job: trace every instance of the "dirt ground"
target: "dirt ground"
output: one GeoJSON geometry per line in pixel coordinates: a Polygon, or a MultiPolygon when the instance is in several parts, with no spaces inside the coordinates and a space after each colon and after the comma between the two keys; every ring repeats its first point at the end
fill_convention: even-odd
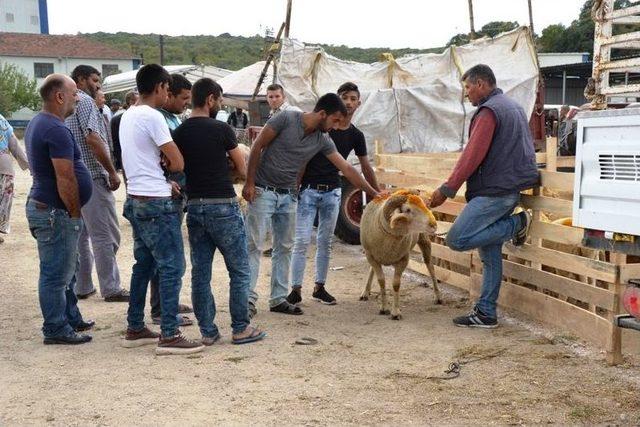
{"type": "MultiPolygon", "coordinates": [[[[96,295],[79,303],[84,316],[96,320],[92,343],[76,347],[42,346],[41,317],[37,297],[38,260],[35,242],[29,234],[23,210],[31,179],[24,171],[18,175],[11,233],[0,247],[0,297],[6,304],[0,315],[0,425],[46,424],[63,425],[212,425],[281,424],[288,425],[373,424],[610,424],[629,425],[640,424],[640,360],[628,358],[624,366],[606,367],[602,353],[559,331],[547,330],[512,313],[503,313],[500,329],[489,331],[454,328],[451,318],[470,309],[465,295],[444,285],[445,305],[433,306],[431,289],[422,286],[426,278],[406,272],[401,297],[404,318],[400,322],[378,315],[376,301],[358,302],[368,268],[361,248],[336,243],[331,267],[343,267],[329,272],[329,289],[340,302],[335,306],[324,306],[310,299],[313,261],[309,262],[303,300],[304,316],[289,316],[269,313],[266,298],[270,258],[263,258],[257,324],[269,332],[266,341],[238,347],[230,343],[227,276],[220,258],[215,259],[213,288],[218,304],[217,322],[224,336],[223,342],[193,356],[155,356],[153,346],[127,350],[119,345],[125,324],[126,303],[106,303],[96,295]],[[428,378],[441,375],[452,361],[464,362],[459,377],[448,381],[428,378]],[[297,346],[294,342],[303,336],[317,339],[317,345],[297,346]]],[[[132,261],[131,227],[122,219],[122,244],[118,256],[123,282],[128,287],[132,261]]],[[[180,300],[190,302],[190,269],[188,265],[180,300]]],[[[191,338],[199,338],[197,325],[183,329],[191,338]]],[[[125,192],[118,191],[119,211],[125,192]]]]}

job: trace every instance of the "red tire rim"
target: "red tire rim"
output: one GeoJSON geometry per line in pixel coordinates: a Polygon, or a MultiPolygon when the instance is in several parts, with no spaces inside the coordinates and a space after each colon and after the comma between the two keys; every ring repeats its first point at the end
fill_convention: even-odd
{"type": "Polygon", "coordinates": [[[363,206],[362,199],[362,190],[354,189],[347,197],[344,207],[345,216],[348,218],[349,222],[353,224],[355,227],[359,227],[362,215],[363,206]]]}

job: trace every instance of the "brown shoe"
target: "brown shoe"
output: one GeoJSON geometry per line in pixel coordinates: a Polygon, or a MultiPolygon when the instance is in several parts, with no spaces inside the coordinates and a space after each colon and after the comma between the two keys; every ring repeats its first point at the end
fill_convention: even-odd
{"type": "Polygon", "coordinates": [[[161,335],[145,327],[139,331],[135,331],[127,328],[126,334],[121,345],[126,348],[133,348],[158,343],[160,336],[161,335]]]}
{"type": "Polygon", "coordinates": [[[174,336],[165,338],[161,336],[156,349],[156,355],[180,355],[191,354],[200,352],[204,349],[204,345],[186,338],[178,331],[174,336]]]}

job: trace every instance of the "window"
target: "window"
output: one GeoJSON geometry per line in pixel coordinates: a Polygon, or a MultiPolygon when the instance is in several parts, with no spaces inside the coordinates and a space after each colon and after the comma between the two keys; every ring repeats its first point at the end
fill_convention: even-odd
{"type": "Polygon", "coordinates": [[[39,20],[38,16],[31,15],[30,17],[30,21],[31,25],[39,25],[39,20]]]}
{"type": "Polygon", "coordinates": [[[34,76],[37,78],[44,78],[50,74],[54,73],[54,64],[52,63],[34,63],[34,76]]]}
{"type": "Polygon", "coordinates": [[[15,22],[14,21],[14,14],[12,13],[7,13],[5,14],[6,22],[11,23],[15,22]]]}
{"type": "Polygon", "coordinates": [[[120,71],[117,64],[103,64],[102,67],[102,79],[103,79],[111,75],[118,74],[120,73],[120,71]]]}

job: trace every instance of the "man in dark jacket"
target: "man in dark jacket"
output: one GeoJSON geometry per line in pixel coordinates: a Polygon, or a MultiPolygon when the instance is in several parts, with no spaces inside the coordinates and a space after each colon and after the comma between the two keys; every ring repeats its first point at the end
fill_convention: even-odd
{"type": "Polygon", "coordinates": [[[248,126],[248,118],[246,113],[244,113],[242,108],[238,107],[235,111],[230,114],[227,120],[228,124],[237,129],[246,129],[248,126]]]}
{"type": "Polygon", "coordinates": [[[528,211],[512,214],[520,199],[520,191],[536,186],[539,180],[533,143],[526,115],[522,107],[505,95],[496,85],[496,78],[488,66],[480,64],[469,69],[462,78],[469,101],[478,108],[471,120],[469,141],[448,180],[433,193],[430,204],[432,208],[439,206],[448,198],[453,198],[463,182],[467,183],[466,199],[468,203],[447,234],[446,243],[452,250],[465,251],[477,248],[483,263],[483,278],[481,295],[471,313],[454,319],[454,325],[465,327],[496,328],[498,324],[496,306],[502,279],[502,244],[510,239],[516,247],[525,244],[531,223],[531,215],[528,211]]]}

